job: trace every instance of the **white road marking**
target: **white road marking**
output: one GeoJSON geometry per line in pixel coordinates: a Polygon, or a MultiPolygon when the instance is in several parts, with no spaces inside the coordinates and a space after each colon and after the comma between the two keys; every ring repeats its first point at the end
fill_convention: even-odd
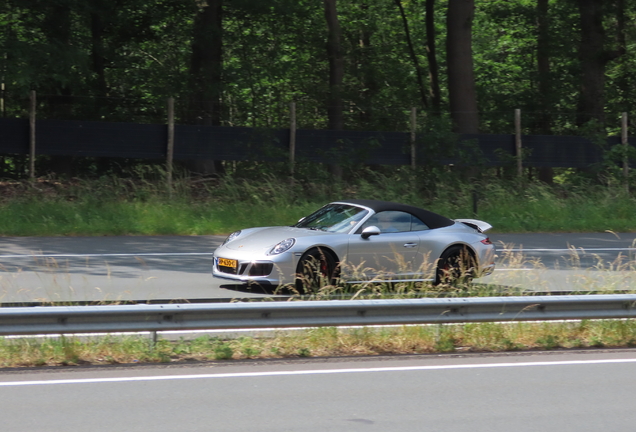
{"type": "Polygon", "coordinates": [[[592,248],[572,247],[574,248],[559,249],[543,248],[539,248],[529,249],[523,248],[497,249],[504,252],[574,252],[572,251],[581,252],[586,252],[619,251],[624,251],[635,252],[636,248],[592,248]]]}
{"type": "Polygon", "coordinates": [[[213,256],[212,252],[207,253],[195,252],[190,253],[104,253],[100,254],[96,253],[80,254],[27,254],[5,255],[0,255],[0,258],[73,258],[96,257],[125,257],[160,256],[213,256]]]}
{"type": "MultiPolygon", "coordinates": [[[[0,255],[0,258],[73,258],[96,257],[142,257],[146,256],[151,257],[176,256],[212,256],[214,252],[192,252],[174,253],[170,252],[166,253],[151,253],[141,252],[139,253],[104,253],[68,254],[33,253],[27,254],[12,254],[0,255]]],[[[574,251],[581,252],[614,252],[619,251],[632,252],[636,252],[636,248],[543,248],[504,248],[497,250],[503,252],[570,252],[574,251]]]]}
{"type": "Polygon", "coordinates": [[[515,367],[560,366],[594,365],[628,363],[636,363],[636,358],[632,359],[606,359],[570,361],[534,362],[504,363],[449,365],[415,366],[372,368],[300,370],[296,371],[276,371],[210,374],[150,376],[99,378],[28,381],[18,381],[0,382],[0,387],[51,385],[78,384],[109,383],[153,381],[203,379],[285,376],[306,375],[365,373],[417,371],[500,368],[515,367]]]}
{"type": "Polygon", "coordinates": [[[495,268],[494,272],[511,271],[532,271],[537,269],[529,268],[495,268]]]}

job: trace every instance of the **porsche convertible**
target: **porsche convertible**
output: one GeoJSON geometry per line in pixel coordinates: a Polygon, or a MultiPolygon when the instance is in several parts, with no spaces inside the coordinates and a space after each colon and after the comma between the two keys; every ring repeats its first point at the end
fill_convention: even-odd
{"type": "Polygon", "coordinates": [[[249,228],[234,232],[214,251],[212,276],[238,284],[257,284],[261,286],[294,286],[301,292],[318,289],[324,285],[338,282],[351,283],[365,282],[429,281],[435,284],[451,284],[461,281],[466,282],[494,271],[495,247],[484,232],[493,227],[488,223],[473,219],[451,219],[417,207],[391,202],[355,199],[329,203],[291,226],[249,228]]]}

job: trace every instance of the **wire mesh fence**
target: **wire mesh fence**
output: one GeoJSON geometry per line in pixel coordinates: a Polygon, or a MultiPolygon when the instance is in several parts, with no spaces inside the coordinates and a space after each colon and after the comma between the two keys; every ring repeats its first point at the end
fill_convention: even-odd
{"type": "Polygon", "coordinates": [[[69,97],[56,95],[36,95],[35,104],[28,98],[15,98],[5,105],[4,118],[0,119],[0,155],[11,155],[125,158],[193,160],[259,161],[303,161],[332,164],[426,165],[437,164],[492,167],[507,166],[584,168],[608,162],[628,166],[636,143],[635,139],[619,137],[628,135],[629,124],[618,121],[603,133],[578,126],[576,113],[520,113],[515,124],[515,113],[479,112],[484,134],[453,134],[449,113],[418,112],[413,109],[384,107],[372,116],[353,107],[345,111],[345,130],[329,130],[322,125],[325,121],[315,107],[295,103],[293,109],[288,102],[273,105],[266,120],[256,121],[238,112],[217,113],[211,104],[199,101],[175,100],[173,116],[168,113],[168,102],[117,98],[69,97]],[[175,119],[172,129],[167,127],[168,117],[175,119]],[[612,152],[621,143],[626,150],[612,152]],[[291,120],[292,108],[295,114],[293,124],[291,120]]]}
{"type": "MultiPolygon", "coordinates": [[[[39,119],[96,121],[165,124],[167,120],[167,98],[127,98],[37,94],[37,115],[39,119]]],[[[177,124],[194,125],[215,125],[272,129],[289,127],[291,100],[278,100],[250,109],[231,101],[220,101],[221,108],[217,114],[211,113],[212,102],[195,98],[175,98],[175,120],[177,124]]],[[[354,104],[345,105],[343,112],[345,130],[368,130],[388,132],[409,132],[411,106],[382,105],[361,107],[354,104]]],[[[529,135],[581,135],[586,133],[586,128],[581,123],[582,113],[562,111],[536,112],[522,109],[522,133],[529,135]]],[[[297,128],[302,129],[328,129],[326,106],[317,105],[315,101],[302,99],[295,101],[297,128]]],[[[514,109],[507,111],[484,110],[479,112],[480,133],[493,134],[506,134],[515,132],[514,109]]],[[[4,94],[0,118],[29,118],[30,95],[18,95],[4,94]]],[[[419,131],[450,128],[450,113],[446,111],[437,112],[418,110],[417,114],[419,131]]],[[[604,129],[610,135],[620,135],[622,113],[607,113],[604,129]]],[[[634,126],[633,116],[629,116],[629,127],[634,126]]]]}

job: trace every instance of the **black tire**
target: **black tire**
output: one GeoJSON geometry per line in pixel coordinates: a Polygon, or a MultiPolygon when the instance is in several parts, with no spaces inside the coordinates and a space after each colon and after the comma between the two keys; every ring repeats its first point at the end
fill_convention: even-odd
{"type": "Polygon", "coordinates": [[[332,255],[328,252],[326,252],[319,248],[315,248],[306,252],[301,258],[298,263],[295,284],[299,293],[316,292],[320,290],[323,286],[333,284],[334,282],[336,270],[336,263],[332,255]]]}
{"type": "Polygon", "coordinates": [[[443,253],[438,261],[436,279],[435,283],[447,285],[466,284],[471,282],[475,275],[477,265],[474,255],[464,246],[452,246],[443,253]]]}

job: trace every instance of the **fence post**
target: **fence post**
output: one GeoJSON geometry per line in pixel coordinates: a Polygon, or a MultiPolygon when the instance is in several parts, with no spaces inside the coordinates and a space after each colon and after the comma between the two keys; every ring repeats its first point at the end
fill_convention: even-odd
{"type": "Polygon", "coordinates": [[[629,163],[628,152],[629,148],[628,137],[628,114],[625,112],[622,113],[621,138],[621,142],[624,147],[623,165],[623,169],[624,185],[626,193],[629,193],[629,163]]]}
{"type": "Polygon", "coordinates": [[[30,109],[29,124],[30,128],[29,143],[29,176],[31,181],[35,181],[35,160],[36,138],[36,91],[32,90],[30,93],[30,109]]]}
{"type": "Polygon", "coordinates": [[[295,102],[290,102],[290,124],[289,147],[289,158],[290,180],[292,187],[294,183],[295,163],[296,137],[296,106],[295,102]]]}
{"type": "Polygon", "coordinates": [[[523,173],[522,158],[522,151],[521,128],[521,109],[515,109],[515,144],[517,164],[517,171],[518,177],[522,177],[523,173]]]}
{"type": "Polygon", "coordinates": [[[167,189],[170,196],[172,195],[172,182],[173,168],[174,146],[174,97],[169,97],[167,101],[167,120],[168,124],[167,149],[166,172],[167,189]]]}
{"type": "MultiPolygon", "coordinates": [[[[4,118],[6,114],[5,103],[6,85],[5,87],[4,76],[0,85],[0,117],[4,118]]],[[[5,62],[6,60],[6,52],[5,54],[5,62]]]]}
{"type": "Polygon", "coordinates": [[[411,129],[410,133],[411,149],[411,165],[412,169],[416,169],[416,141],[417,113],[417,109],[412,106],[410,116],[410,123],[411,129]]]}

